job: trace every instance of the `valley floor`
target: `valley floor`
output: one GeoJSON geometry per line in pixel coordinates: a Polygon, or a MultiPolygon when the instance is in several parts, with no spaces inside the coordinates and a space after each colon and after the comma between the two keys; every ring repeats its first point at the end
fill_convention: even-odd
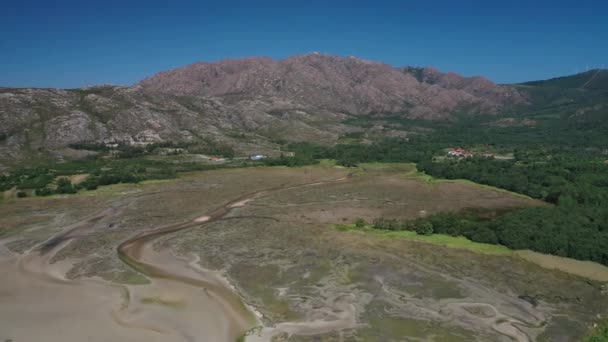
{"type": "MultiPolygon", "coordinates": [[[[413,218],[428,214],[474,208],[503,209],[542,205],[537,201],[465,182],[430,182],[413,173],[411,165],[369,166],[357,172],[328,165],[297,168],[251,168],[190,173],[176,180],[147,182],[136,185],[115,185],[75,195],[5,201],[0,208],[0,340],[91,341],[125,340],[132,341],[232,341],[243,338],[249,341],[473,341],[575,341],[589,330],[593,322],[607,313],[608,299],[603,278],[590,279],[553,269],[550,261],[518,253],[479,253],[401,238],[334,229],[335,224],[349,224],[358,216],[369,221],[377,217],[413,218]]],[[[604,275],[605,268],[593,264],[593,272],[604,275]]]]}

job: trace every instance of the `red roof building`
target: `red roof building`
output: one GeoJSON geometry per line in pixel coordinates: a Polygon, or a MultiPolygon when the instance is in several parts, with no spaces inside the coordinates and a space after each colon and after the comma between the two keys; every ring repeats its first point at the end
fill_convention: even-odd
{"type": "Polygon", "coordinates": [[[464,149],[460,149],[460,148],[458,149],[452,149],[448,151],[448,156],[457,157],[464,157],[466,158],[471,157],[474,155],[464,149]]]}

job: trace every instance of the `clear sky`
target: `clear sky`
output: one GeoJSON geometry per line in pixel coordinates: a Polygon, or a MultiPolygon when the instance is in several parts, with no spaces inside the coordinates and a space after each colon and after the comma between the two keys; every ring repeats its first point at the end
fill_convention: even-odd
{"type": "Polygon", "coordinates": [[[127,85],[160,71],[199,61],[213,61],[228,58],[263,56],[278,58],[314,51],[381,61],[396,66],[433,66],[444,71],[454,71],[468,76],[483,75],[496,82],[505,83],[554,77],[608,64],[608,1],[533,0],[473,1],[366,1],[296,0],[268,1],[259,0],[239,1],[155,1],[22,0],[4,2],[0,10],[0,86],[27,87],[75,87],[104,83],[127,85]]]}

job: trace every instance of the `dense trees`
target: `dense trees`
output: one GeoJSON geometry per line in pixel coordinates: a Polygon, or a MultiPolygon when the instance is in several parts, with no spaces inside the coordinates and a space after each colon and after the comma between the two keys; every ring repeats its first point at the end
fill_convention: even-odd
{"type": "MultiPolygon", "coordinates": [[[[503,245],[515,249],[526,249],[584,260],[591,260],[608,265],[608,214],[608,124],[603,121],[596,122],[574,121],[570,118],[535,128],[523,127],[488,127],[468,116],[460,125],[434,123],[435,130],[432,134],[414,136],[408,140],[384,139],[368,144],[357,143],[341,144],[331,147],[302,143],[289,145],[292,151],[309,154],[315,158],[331,158],[345,166],[354,166],[362,162],[416,162],[419,170],[438,178],[464,179],[509,190],[549,202],[547,207],[530,208],[504,213],[491,220],[482,220],[470,214],[440,214],[424,219],[433,229],[421,226],[422,221],[403,222],[398,220],[380,219],[373,223],[375,228],[395,230],[404,229],[464,236],[474,241],[503,245]],[[513,152],[514,156],[510,161],[479,157],[458,159],[433,158],[445,154],[444,149],[457,146],[472,148],[479,146],[488,149],[513,152]]],[[[408,119],[394,119],[394,123],[409,124],[408,119]]],[[[416,125],[427,125],[415,121],[416,125]]]]}
{"type": "Polygon", "coordinates": [[[81,189],[93,190],[100,186],[121,183],[137,183],[145,180],[174,178],[178,172],[213,169],[239,166],[240,164],[217,165],[213,164],[203,164],[190,162],[174,163],[170,161],[151,160],[143,158],[136,157],[125,159],[121,158],[115,159],[109,158],[92,158],[84,160],[47,164],[43,167],[21,168],[13,170],[8,174],[0,175],[0,191],[8,190],[15,187],[20,190],[34,190],[33,193],[38,196],[46,196],[54,194],[69,194],[74,193],[81,189]],[[68,177],[74,175],[88,175],[83,181],[77,184],[72,184],[68,177]]]}
{"type": "Polygon", "coordinates": [[[297,143],[288,145],[288,148],[296,153],[296,156],[303,155],[309,156],[314,159],[335,159],[338,165],[350,167],[356,166],[360,163],[365,162],[417,162],[430,159],[434,153],[441,149],[435,144],[431,143],[419,142],[415,145],[403,139],[384,139],[371,144],[340,144],[333,146],[325,146],[307,143],[297,143]]]}
{"type": "Polygon", "coordinates": [[[544,160],[533,159],[520,155],[513,161],[499,161],[470,158],[465,160],[438,162],[427,161],[419,164],[420,170],[437,177],[452,179],[460,178],[499,187],[531,196],[556,205],[551,207],[524,209],[503,215],[480,226],[480,231],[468,236],[474,241],[498,243],[514,249],[530,249],[541,252],[608,264],[608,216],[608,165],[600,160],[590,160],[580,159],[575,152],[553,150],[547,153],[551,158],[544,160]]]}
{"type": "Polygon", "coordinates": [[[377,229],[396,230],[408,230],[415,231],[419,234],[428,235],[435,233],[456,236],[464,236],[473,241],[477,242],[503,245],[513,249],[530,249],[544,253],[575,258],[583,260],[591,260],[608,265],[608,252],[605,247],[608,242],[608,234],[606,234],[605,217],[602,223],[597,217],[587,217],[578,212],[574,214],[560,207],[556,208],[546,208],[528,208],[505,213],[493,219],[484,219],[473,213],[442,213],[419,219],[413,220],[379,219],[375,220],[373,227],[377,229]]]}
{"type": "Polygon", "coordinates": [[[263,163],[268,166],[285,166],[292,167],[308,165],[315,164],[319,161],[313,157],[311,153],[303,152],[299,152],[294,155],[288,157],[282,154],[277,158],[268,158],[263,160],[263,163]]]}

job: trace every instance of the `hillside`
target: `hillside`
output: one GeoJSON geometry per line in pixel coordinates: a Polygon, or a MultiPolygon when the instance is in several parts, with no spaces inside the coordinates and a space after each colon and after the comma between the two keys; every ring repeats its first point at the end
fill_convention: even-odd
{"type": "Polygon", "coordinates": [[[67,90],[55,89],[0,89],[0,164],[46,157],[79,157],[83,153],[66,148],[71,143],[84,142],[142,144],[165,141],[197,141],[203,139],[236,144],[242,154],[277,149],[273,141],[283,138],[283,133],[289,128],[289,138],[296,140],[311,140],[330,142],[335,140],[341,130],[339,123],[344,116],[320,109],[310,115],[308,107],[292,102],[279,100],[273,101],[245,100],[234,103],[219,97],[189,96],[176,96],[168,94],[151,94],[138,87],[101,86],[88,88],[67,90]]]}
{"type": "Polygon", "coordinates": [[[536,86],[550,87],[566,89],[577,89],[608,91],[608,70],[604,69],[594,69],[582,73],[561,77],[545,80],[532,81],[521,83],[525,85],[536,86]]]}
{"type": "Polygon", "coordinates": [[[167,141],[196,142],[204,140],[232,145],[240,155],[255,153],[277,154],[282,143],[292,141],[313,141],[325,144],[335,143],[342,136],[363,130],[373,139],[388,136],[408,136],[414,131],[434,129],[432,122],[454,122],[466,117],[482,117],[499,125],[522,125],[533,127],[539,123],[558,120],[595,123],[603,120],[606,107],[606,71],[602,70],[549,80],[529,82],[517,85],[497,85],[482,77],[463,77],[452,72],[444,73],[429,67],[396,67],[352,57],[342,57],[312,53],[279,60],[264,58],[250,58],[197,63],[153,75],[132,86],[99,86],[77,89],[26,89],[0,88],[0,169],[12,165],[42,159],[82,158],[91,152],[67,148],[71,144],[82,142],[141,144],[167,141]],[[417,126],[403,130],[380,121],[387,117],[400,120],[417,120],[417,126]],[[353,122],[361,121],[376,122],[364,127],[353,122]]]}
{"type": "Polygon", "coordinates": [[[597,69],[573,75],[544,80],[528,82],[513,86],[529,95],[530,105],[521,109],[517,115],[544,125],[557,126],[581,132],[594,133],[600,131],[604,132],[608,130],[608,74],[608,70],[597,69]]]}
{"type": "Polygon", "coordinates": [[[453,73],[444,74],[430,68],[424,68],[425,79],[418,79],[406,68],[396,68],[385,64],[348,57],[339,57],[313,53],[280,60],[256,58],[229,60],[212,63],[201,62],[157,74],[129,87],[100,86],[77,89],[22,89],[0,88],[0,165],[42,158],[83,157],[83,152],[66,148],[69,144],[83,141],[105,143],[124,142],[129,144],[165,141],[195,141],[206,139],[234,145],[239,153],[270,152],[277,150],[277,141],[315,141],[332,144],[342,134],[353,129],[342,122],[352,116],[393,113],[406,117],[428,119],[448,118],[455,112],[498,114],[505,108],[525,103],[526,95],[511,87],[497,85],[481,77],[465,78],[453,73]]]}
{"type": "Polygon", "coordinates": [[[432,118],[446,116],[452,112],[467,107],[479,113],[495,113],[505,106],[525,102],[522,95],[510,88],[496,85],[482,78],[465,78],[453,73],[443,74],[435,70],[433,76],[438,82],[428,82],[416,79],[404,69],[351,57],[341,57],[312,53],[276,61],[268,58],[253,58],[237,60],[226,60],[215,63],[198,63],[157,74],[138,83],[147,92],[178,95],[222,97],[237,101],[252,99],[280,99],[341,113],[356,115],[374,113],[391,113],[404,112],[413,117],[432,118]]]}

